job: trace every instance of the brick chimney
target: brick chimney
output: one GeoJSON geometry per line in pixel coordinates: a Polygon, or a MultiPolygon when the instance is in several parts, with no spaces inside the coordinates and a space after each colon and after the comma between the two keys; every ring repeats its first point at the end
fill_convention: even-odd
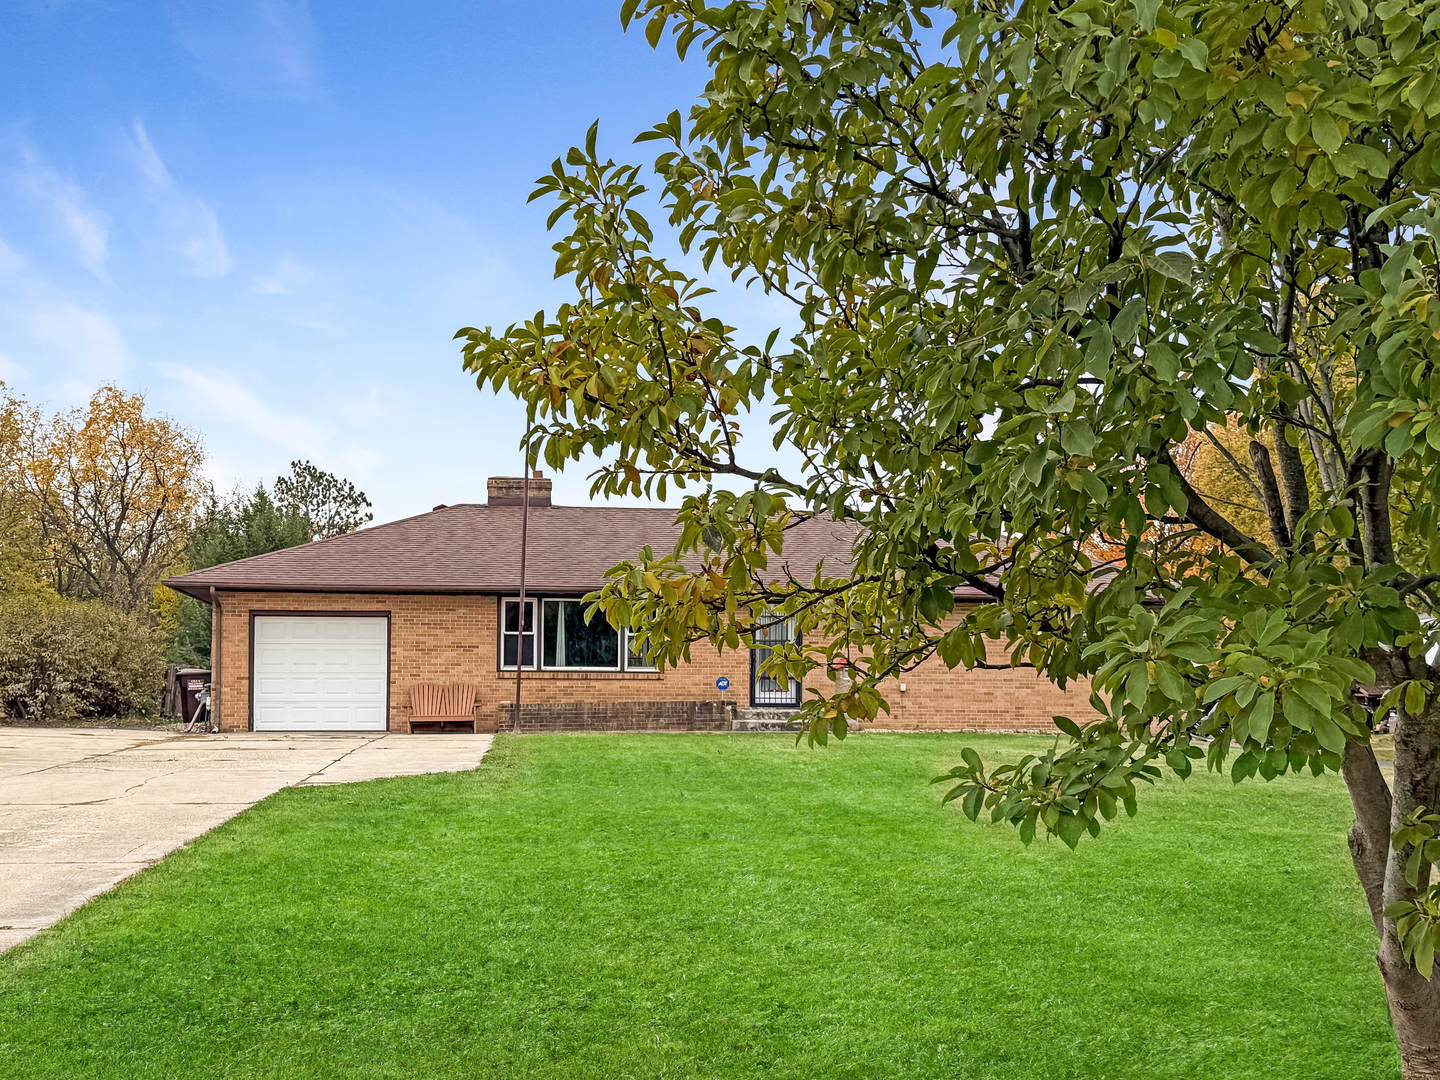
{"type": "MultiPolygon", "coordinates": [[[[524,478],[508,477],[490,477],[487,481],[487,501],[489,506],[521,506],[523,499],[524,478]]],[[[531,507],[548,507],[552,505],[551,499],[552,481],[544,477],[542,471],[536,470],[531,476],[529,488],[529,502],[531,507]]]]}

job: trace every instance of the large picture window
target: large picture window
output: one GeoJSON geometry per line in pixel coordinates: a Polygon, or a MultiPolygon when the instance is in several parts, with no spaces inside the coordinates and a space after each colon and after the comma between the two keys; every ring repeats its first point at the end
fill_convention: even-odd
{"type": "Polygon", "coordinates": [[[517,651],[523,646],[525,667],[532,670],[655,671],[647,651],[633,647],[628,632],[617,630],[599,612],[587,622],[584,614],[589,604],[581,599],[541,597],[537,600],[526,599],[526,622],[523,632],[519,628],[519,599],[502,600],[503,624],[500,664],[502,669],[515,670],[517,651]],[[538,665],[536,650],[537,635],[539,639],[538,665]],[[535,621],[539,614],[538,636],[535,621]]]}
{"type": "Polygon", "coordinates": [[[599,612],[587,622],[585,615],[586,603],[578,600],[544,600],[543,666],[548,669],[580,668],[616,670],[619,666],[619,634],[599,612]]]}

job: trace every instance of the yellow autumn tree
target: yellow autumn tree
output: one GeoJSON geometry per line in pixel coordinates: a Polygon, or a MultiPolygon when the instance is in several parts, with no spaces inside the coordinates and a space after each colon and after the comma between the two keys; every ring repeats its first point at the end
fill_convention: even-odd
{"type": "Polygon", "coordinates": [[[33,420],[33,410],[22,400],[14,396],[0,382],[0,595],[9,596],[33,593],[46,590],[45,569],[36,528],[26,513],[23,485],[19,481],[19,461],[23,434],[33,420]]]}
{"type": "Polygon", "coordinates": [[[33,528],[53,586],[62,596],[100,600],[135,616],[148,617],[156,584],[179,560],[209,490],[200,470],[205,456],[198,437],[166,416],[147,412],[144,394],[129,394],[112,384],[97,389],[86,407],[49,416],[16,401],[17,446],[6,479],[16,490],[26,518],[33,528]]]}
{"type": "MultiPolygon", "coordinates": [[[[1194,451],[1189,478],[1193,486],[1213,505],[1223,508],[1222,512],[1257,541],[1274,550],[1275,546],[1256,476],[1254,458],[1250,446],[1252,435],[1239,427],[1212,424],[1204,432],[1193,435],[1194,451]]],[[[1273,439],[1268,432],[1254,440],[1264,449],[1267,461],[1274,455],[1273,439]]]]}

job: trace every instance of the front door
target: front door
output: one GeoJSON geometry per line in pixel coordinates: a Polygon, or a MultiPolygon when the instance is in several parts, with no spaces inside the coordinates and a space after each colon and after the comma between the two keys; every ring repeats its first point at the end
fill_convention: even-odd
{"type": "Polygon", "coordinates": [[[793,708],[801,705],[801,685],[798,680],[786,678],[782,681],[762,672],[761,667],[770,657],[775,649],[789,643],[792,638],[792,623],[788,620],[775,622],[756,631],[754,638],[756,645],[751,651],[751,672],[750,701],[751,707],[770,708],[793,708]]]}

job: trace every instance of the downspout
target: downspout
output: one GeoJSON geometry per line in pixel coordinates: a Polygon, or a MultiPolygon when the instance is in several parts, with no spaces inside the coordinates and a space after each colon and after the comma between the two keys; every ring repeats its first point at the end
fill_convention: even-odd
{"type": "Polygon", "coordinates": [[[223,622],[222,611],[216,588],[212,585],[209,590],[212,609],[212,652],[211,718],[211,728],[216,731],[220,731],[220,713],[221,659],[223,635],[223,622]]]}
{"type": "MultiPolygon", "coordinates": [[[[529,456],[531,431],[527,427],[522,477],[522,513],[520,551],[519,599],[517,617],[517,661],[512,730],[518,734],[521,730],[521,717],[524,629],[526,605],[526,557],[528,542],[528,515],[530,468],[529,456]]],[[[538,618],[531,623],[538,639],[538,618]]],[[[533,646],[538,649],[539,644],[537,639],[533,646]]]]}

